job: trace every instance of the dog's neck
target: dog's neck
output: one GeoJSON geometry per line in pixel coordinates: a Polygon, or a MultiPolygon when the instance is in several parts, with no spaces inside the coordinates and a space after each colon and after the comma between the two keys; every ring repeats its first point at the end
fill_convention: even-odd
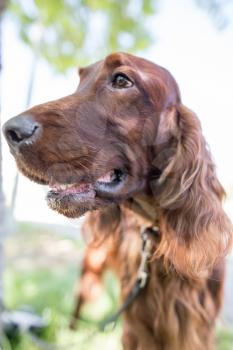
{"type": "Polygon", "coordinates": [[[158,204],[153,196],[143,193],[142,193],[128,200],[125,204],[125,206],[134,212],[138,217],[141,225],[147,226],[151,226],[158,225],[158,223],[159,209],[158,204]]]}

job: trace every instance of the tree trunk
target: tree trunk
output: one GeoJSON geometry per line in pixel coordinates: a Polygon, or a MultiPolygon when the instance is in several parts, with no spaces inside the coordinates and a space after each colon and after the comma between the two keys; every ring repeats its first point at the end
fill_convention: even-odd
{"type": "MultiPolygon", "coordinates": [[[[2,334],[2,317],[1,317],[3,309],[3,278],[4,262],[3,241],[6,232],[5,227],[5,204],[2,185],[2,159],[1,138],[1,131],[0,133],[0,338],[2,334]]],[[[1,56],[1,48],[2,48],[1,44],[2,30],[1,32],[2,26],[2,21],[3,13],[6,7],[6,0],[0,0],[0,74],[1,72],[2,63],[1,56]]],[[[0,349],[1,347],[1,338],[0,340],[0,349]]],[[[0,129],[1,127],[1,120],[0,122],[0,129]]],[[[1,111],[1,107],[0,105],[0,109],[1,111]]]]}

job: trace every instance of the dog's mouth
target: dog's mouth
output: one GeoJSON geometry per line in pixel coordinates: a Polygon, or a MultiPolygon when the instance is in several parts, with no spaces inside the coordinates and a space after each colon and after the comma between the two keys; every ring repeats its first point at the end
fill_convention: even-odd
{"type": "Polygon", "coordinates": [[[44,170],[43,171],[28,166],[26,162],[18,158],[17,161],[17,165],[20,171],[28,178],[36,183],[49,186],[49,190],[46,196],[47,203],[50,208],[68,217],[77,218],[84,214],[90,210],[95,210],[107,205],[114,203],[121,203],[132,191],[129,187],[130,178],[129,171],[123,166],[112,168],[112,170],[101,171],[100,169],[86,173],[81,173],[78,169],[66,167],[50,167],[48,171],[44,170]]]}
{"type": "Polygon", "coordinates": [[[65,183],[61,183],[51,182],[49,185],[50,189],[46,198],[49,206],[53,209],[69,217],[78,217],[87,211],[96,209],[101,206],[110,203],[113,196],[116,197],[122,186],[123,186],[127,176],[126,172],[120,169],[113,169],[93,182],[65,183]]]}
{"type": "Polygon", "coordinates": [[[104,175],[97,179],[97,180],[94,184],[88,183],[73,183],[69,184],[69,183],[64,184],[58,183],[50,183],[49,185],[50,189],[49,194],[56,194],[61,196],[78,195],[88,195],[88,193],[92,193],[93,191],[104,192],[113,192],[122,182],[126,175],[121,169],[115,169],[108,172],[104,175]]]}

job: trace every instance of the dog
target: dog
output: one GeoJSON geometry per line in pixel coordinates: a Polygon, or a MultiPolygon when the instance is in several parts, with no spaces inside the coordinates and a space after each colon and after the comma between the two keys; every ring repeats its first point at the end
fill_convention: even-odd
{"type": "Polygon", "coordinates": [[[147,60],[125,53],[114,53],[102,60],[79,70],[80,82],[76,92],[66,97],[36,106],[9,120],[3,127],[4,134],[20,171],[32,181],[51,186],[46,199],[49,207],[68,217],[77,218],[88,212],[84,231],[94,242],[100,239],[113,240],[111,264],[120,278],[122,302],[126,299],[135,284],[142,261],[142,242],[140,232],[151,231],[146,240],[150,242],[147,258],[148,280],[138,296],[124,312],[124,328],[122,340],[124,350],[214,350],[214,333],[216,320],[222,303],[224,278],[224,259],[232,246],[232,225],[222,207],[224,191],[217,177],[211,154],[203,136],[200,123],[196,115],[182,103],[178,85],[169,71],[147,60]]]}

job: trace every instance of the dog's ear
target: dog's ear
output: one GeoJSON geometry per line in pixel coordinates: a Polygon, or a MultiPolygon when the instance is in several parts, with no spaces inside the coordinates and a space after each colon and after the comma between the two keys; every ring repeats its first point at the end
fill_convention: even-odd
{"type": "Polygon", "coordinates": [[[197,278],[214,266],[217,261],[227,254],[232,244],[232,238],[233,232],[232,225],[222,208],[222,200],[224,196],[224,191],[216,176],[215,167],[203,136],[199,120],[194,113],[181,104],[176,110],[171,113],[166,120],[166,133],[170,135],[170,148],[172,149],[168,155],[170,157],[163,171],[158,183],[158,199],[161,210],[161,224],[162,238],[159,246],[155,253],[156,257],[163,257],[168,264],[173,266],[178,272],[190,277],[197,278]]]}

